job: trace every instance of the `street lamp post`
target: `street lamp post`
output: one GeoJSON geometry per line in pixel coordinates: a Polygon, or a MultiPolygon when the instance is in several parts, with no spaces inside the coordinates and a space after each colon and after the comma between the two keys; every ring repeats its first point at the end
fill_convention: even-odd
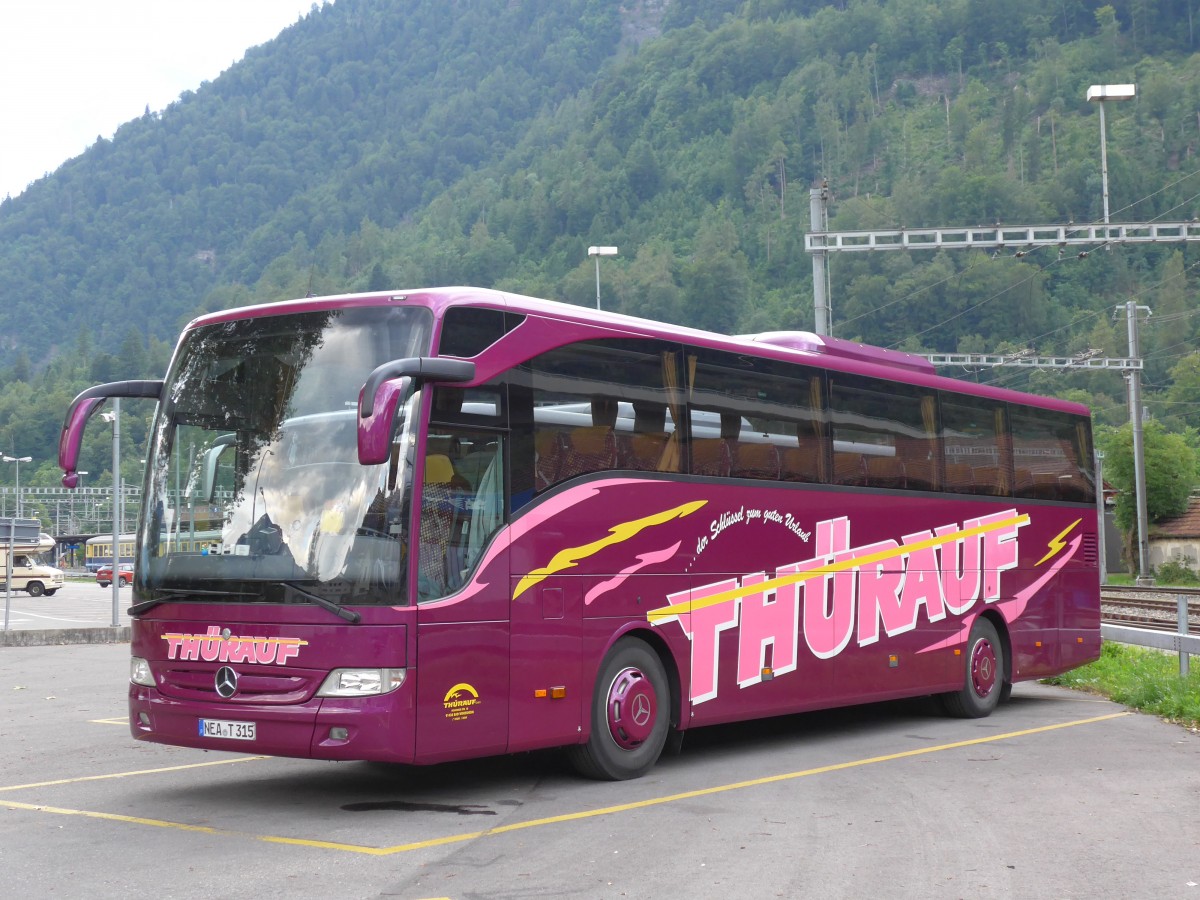
{"type": "Polygon", "coordinates": [[[22,504],[19,477],[19,466],[21,462],[31,462],[33,458],[29,456],[21,457],[16,457],[3,455],[1,459],[5,462],[11,462],[15,463],[16,516],[22,518],[22,504]]]}
{"type": "Polygon", "coordinates": [[[119,588],[120,584],[119,553],[120,524],[117,505],[120,488],[120,398],[113,398],[112,412],[101,413],[102,420],[112,424],[113,476],[113,513],[112,536],[112,614],[111,625],[115,628],[119,626],[119,588]]]}
{"type": "Polygon", "coordinates": [[[1108,172],[1107,161],[1105,105],[1107,101],[1117,101],[1133,99],[1136,94],[1136,86],[1132,84],[1116,84],[1114,85],[1093,85],[1089,87],[1086,96],[1087,102],[1098,102],[1101,133],[1102,186],[1103,208],[1103,220],[1105,227],[1105,237],[1108,238],[1109,210],[1108,172]]]}
{"type": "MultiPolygon", "coordinates": [[[[75,513],[74,495],[73,494],[71,508],[71,517],[73,521],[72,530],[76,532],[84,531],[80,526],[75,513]]],[[[87,471],[77,471],[76,474],[80,477],[77,483],[77,487],[82,494],[83,483],[83,477],[91,473],[87,471]]],[[[86,510],[86,498],[84,509],[86,510]]]]}
{"type": "Polygon", "coordinates": [[[588,255],[595,258],[596,276],[596,308],[601,310],[600,279],[600,257],[605,256],[614,256],[618,255],[618,248],[615,246],[592,246],[588,248],[588,255]]]}
{"type": "MultiPolygon", "coordinates": [[[[1135,503],[1137,526],[1138,585],[1153,585],[1153,578],[1148,569],[1148,520],[1144,464],[1143,413],[1141,401],[1140,373],[1136,370],[1126,374],[1131,421],[1135,503]]],[[[1112,84],[1108,85],[1092,85],[1087,89],[1086,100],[1098,103],[1101,133],[1101,164],[1104,237],[1109,240],[1110,208],[1108,178],[1105,106],[1107,102],[1131,100],[1136,97],[1136,84],[1112,84]]],[[[1140,310],[1149,313],[1148,307],[1139,307],[1133,300],[1125,304],[1130,358],[1140,358],[1137,317],[1140,310]]]]}

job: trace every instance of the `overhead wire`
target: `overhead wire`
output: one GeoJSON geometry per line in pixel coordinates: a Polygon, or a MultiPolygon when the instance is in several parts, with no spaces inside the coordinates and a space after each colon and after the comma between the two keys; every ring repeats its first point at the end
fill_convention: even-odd
{"type": "MultiPolygon", "coordinates": [[[[1070,256],[1065,256],[1060,246],[1057,258],[1048,263],[1038,263],[1036,271],[927,328],[887,346],[894,348],[941,328],[997,298],[1031,282],[1053,266],[1065,261],[1086,259],[1092,252],[1120,242],[1112,240],[1102,240],[1070,256]]],[[[971,271],[983,257],[976,253],[965,268],[837,324],[843,328],[897,304],[909,301],[971,271]]],[[[1104,314],[1106,310],[1081,313],[1069,322],[1031,338],[1029,343],[1034,343],[1063,332],[1075,331],[1079,326],[1104,314]]],[[[1024,370],[1011,368],[1001,372],[998,366],[994,375],[980,383],[1009,387],[1021,379],[1028,381],[1033,366],[1024,370]]],[[[1145,196],[1115,211],[1120,214],[1199,175],[1200,168],[1185,174],[1145,196]]],[[[1190,349],[1173,355],[1165,351],[1187,346],[1186,342],[1179,342],[1168,348],[1160,348],[1142,358],[1157,360],[1182,358],[1195,351],[1190,349]]],[[[1179,275],[1166,278],[1137,292],[1130,299],[1136,299],[1152,290],[1156,290],[1175,278],[1185,278],[1200,265],[1199,261],[1188,265],[1179,275]]],[[[1167,315],[1155,320],[1154,325],[1164,325],[1185,320],[1200,313],[1200,308],[1167,315]]],[[[1179,209],[1200,200],[1199,191],[1156,215],[1147,221],[1158,221],[1179,209]]],[[[830,295],[828,282],[831,277],[831,267],[826,266],[826,296],[830,295]]],[[[1144,398],[1146,403],[1172,402],[1153,398],[1144,398]]],[[[1033,251],[1019,251],[1016,256],[1021,258],[1033,251]]],[[[1110,412],[1111,408],[1101,408],[1098,412],[1110,412]]],[[[995,260],[999,253],[998,249],[990,258],[995,260]]]]}
{"type": "MultiPolygon", "coordinates": [[[[916,332],[901,340],[887,346],[895,349],[909,339],[920,337],[945,325],[1019,286],[1026,283],[1055,264],[1069,260],[1086,258],[1090,253],[1119,242],[1112,240],[1102,240],[1090,245],[1084,250],[1071,256],[1062,256],[1049,263],[1039,263],[1037,271],[1027,278],[1010,285],[990,296],[926,329],[916,332]]],[[[903,297],[897,298],[851,318],[839,322],[838,326],[844,326],[873,315],[895,304],[907,301],[968,272],[978,263],[980,257],[976,255],[967,267],[960,271],[916,290],[903,297]]],[[[1126,211],[1200,174],[1200,169],[1185,174],[1145,196],[1118,209],[1117,213],[1126,211]]],[[[1160,220],[1171,212],[1200,199],[1200,192],[1198,192],[1148,220],[1152,222],[1160,220]]],[[[1085,227],[1093,227],[1104,223],[1095,221],[1070,229],[1075,233],[1085,227]]],[[[1033,251],[1021,252],[1022,257],[1033,251]]],[[[995,252],[991,258],[997,258],[995,252]]]]}

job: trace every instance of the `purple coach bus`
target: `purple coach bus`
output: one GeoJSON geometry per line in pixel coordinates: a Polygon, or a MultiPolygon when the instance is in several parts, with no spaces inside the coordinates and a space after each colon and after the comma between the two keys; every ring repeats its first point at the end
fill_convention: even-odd
{"type": "Polygon", "coordinates": [[[66,486],[74,486],[84,423],[107,397],[156,399],[136,548],[129,709],[133,737],[168,744],[285,756],[420,764],[562,746],[583,774],[610,779],[637,777],[652,768],[668,739],[691,727],[934,693],[955,716],[987,716],[1019,681],[1052,675],[1097,658],[1100,647],[1095,487],[1089,413],[1084,406],[939,377],[922,358],[798,332],[729,337],[488,290],[450,288],[300,300],[205,315],[185,328],[165,380],[104,384],[82,392],[69,409],[58,449],[66,486]]]}

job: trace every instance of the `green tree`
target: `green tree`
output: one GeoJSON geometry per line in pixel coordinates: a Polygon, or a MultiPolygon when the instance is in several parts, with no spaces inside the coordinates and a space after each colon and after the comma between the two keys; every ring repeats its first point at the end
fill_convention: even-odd
{"type": "Polygon", "coordinates": [[[1200,352],[1193,352],[1178,361],[1170,370],[1171,385],[1164,394],[1164,400],[1158,414],[1178,427],[1200,428],[1200,352]]]}
{"type": "MultiPolygon", "coordinates": [[[[1197,481],[1197,454],[1192,450],[1197,438],[1195,431],[1183,434],[1169,432],[1158,422],[1145,423],[1143,434],[1147,519],[1152,523],[1180,515],[1186,510],[1189,496],[1197,481]]],[[[1118,491],[1115,508],[1115,522],[1125,537],[1125,551],[1131,558],[1131,568],[1136,568],[1137,560],[1131,549],[1137,546],[1137,514],[1135,497],[1132,425],[1125,425],[1118,429],[1100,432],[1098,443],[1105,454],[1105,477],[1118,491]]]]}
{"type": "Polygon", "coordinates": [[[732,333],[748,297],[749,283],[746,257],[739,248],[737,233],[725,210],[713,209],[706,217],[697,236],[692,258],[682,266],[683,308],[687,321],[702,328],[725,334],[732,333]]]}

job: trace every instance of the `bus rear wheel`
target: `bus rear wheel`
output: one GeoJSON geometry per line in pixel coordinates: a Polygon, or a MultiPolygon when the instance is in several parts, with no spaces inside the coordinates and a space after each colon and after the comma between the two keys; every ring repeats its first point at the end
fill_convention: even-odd
{"type": "Polygon", "coordinates": [[[995,626],[988,619],[980,617],[973,624],[967,646],[964,685],[960,690],[943,694],[942,699],[945,708],[950,715],[962,718],[980,718],[988,716],[998,705],[1004,693],[1005,679],[1004,649],[995,626]]]}
{"type": "Polygon", "coordinates": [[[569,758],[577,770],[587,777],[606,780],[624,780],[640,777],[652,768],[662,752],[669,728],[670,691],[662,662],[648,645],[638,639],[625,639],[613,647],[602,664],[595,684],[592,706],[590,739],[585,744],[569,748],[569,758]]]}

